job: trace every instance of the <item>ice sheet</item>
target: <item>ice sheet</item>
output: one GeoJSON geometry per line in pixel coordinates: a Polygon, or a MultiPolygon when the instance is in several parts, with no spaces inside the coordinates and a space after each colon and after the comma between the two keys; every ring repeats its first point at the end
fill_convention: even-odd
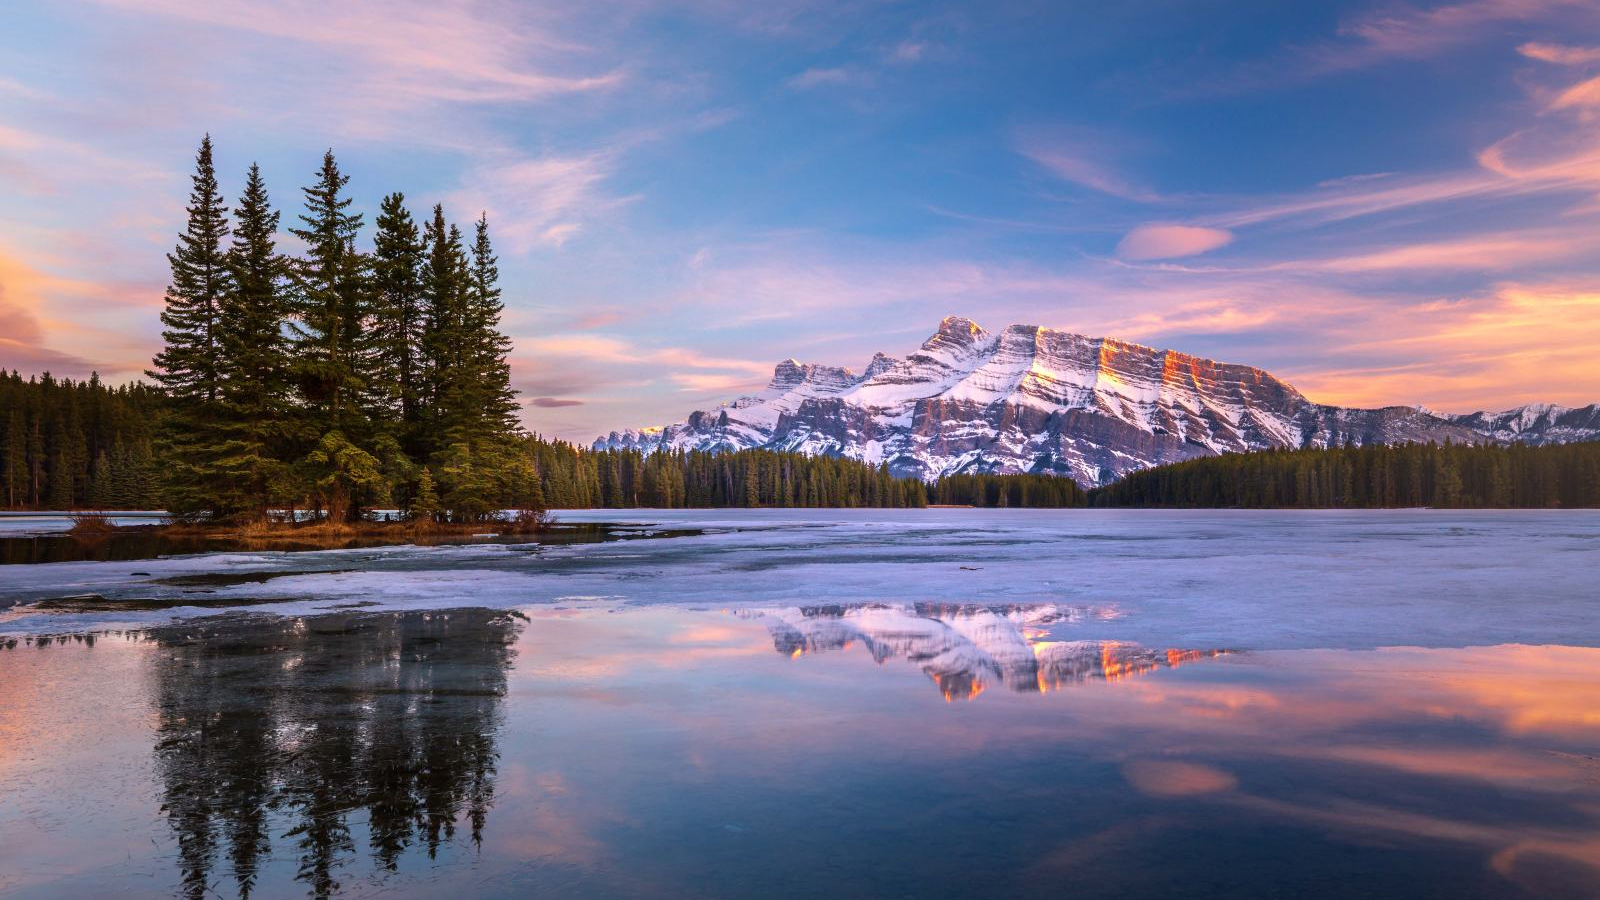
{"type": "Polygon", "coordinates": [[[662,604],[729,609],[928,602],[974,606],[1051,603],[1114,609],[1117,615],[1058,625],[1054,637],[1069,640],[1127,640],[1154,646],[1272,648],[1485,645],[1503,643],[1600,645],[1600,513],[1589,511],[1236,511],[962,510],[581,511],[560,513],[561,520],[709,529],[706,535],[552,547],[491,545],[387,548],[293,553],[237,553],[112,563],[69,563],[5,567],[0,577],[0,633],[69,631],[249,610],[296,615],[362,604],[377,610],[540,604],[571,606],[662,604]],[[212,605],[114,613],[42,613],[20,604],[82,594],[183,604],[188,597],[212,605]],[[255,583],[161,584],[177,575],[276,575],[255,583]]]}

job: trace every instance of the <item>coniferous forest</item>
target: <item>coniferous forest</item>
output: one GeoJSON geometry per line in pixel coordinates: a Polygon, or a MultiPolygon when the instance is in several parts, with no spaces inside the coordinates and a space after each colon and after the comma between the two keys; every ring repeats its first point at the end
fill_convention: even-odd
{"type": "Polygon", "coordinates": [[[1414,444],[1252,452],[1200,458],[1138,472],[1090,493],[1091,505],[1132,507],[1347,508],[1439,507],[1444,508],[1535,508],[1600,506],[1600,442],[1533,447],[1462,444],[1414,444]]]}

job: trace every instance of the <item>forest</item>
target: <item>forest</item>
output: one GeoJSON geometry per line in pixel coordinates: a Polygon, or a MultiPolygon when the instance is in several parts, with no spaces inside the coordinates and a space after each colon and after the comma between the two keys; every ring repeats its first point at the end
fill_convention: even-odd
{"type": "Polygon", "coordinates": [[[1089,494],[1090,505],[1114,507],[1350,508],[1436,507],[1441,508],[1535,508],[1600,506],[1600,442],[1540,446],[1436,443],[1264,451],[1199,458],[1137,472],[1089,494]]]}

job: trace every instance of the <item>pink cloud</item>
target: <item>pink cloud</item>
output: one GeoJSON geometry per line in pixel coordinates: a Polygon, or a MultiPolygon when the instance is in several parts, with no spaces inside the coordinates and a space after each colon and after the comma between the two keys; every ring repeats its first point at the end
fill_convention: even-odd
{"type": "Polygon", "coordinates": [[[1563,91],[1551,104],[1551,109],[1568,109],[1577,108],[1600,107],[1600,75],[1579,83],[1563,91]]]}
{"type": "Polygon", "coordinates": [[[556,74],[541,68],[585,49],[559,36],[550,24],[513,6],[476,4],[454,0],[350,0],[332,5],[314,0],[288,0],[266,5],[240,0],[98,0],[103,4],[139,14],[160,16],[215,28],[340,51],[362,62],[358,70],[375,86],[380,85],[413,100],[419,96],[449,101],[498,101],[538,99],[552,95],[612,88],[623,80],[620,72],[593,74],[556,74]]]}
{"type": "Polygon", "coordinates": [[[1518,46],[1518,52],[1528,58],[1559,65],[1582,65],[1600,62],[1600,47],[1577,47],[1533,42],[1518,46]]]}
{"type": "Polygon", "coordinates": [[[1360,39],[1365,54],[1375,57],[1388,56],[1425,56],[1496,32],[1500,23],[1547,18],[1572,13],[1582,14],[1591,8],[1587,0],[1469,0],[1426,8],[1390,6],[1347,22],[1340,30],[1342,34],[1360,39]]]}
{"type": "Polygon", "coordinates": [[[1117,254],[1124,259],[1139,260],[1174,258],[1202,254],[1229,244],[1233,239],[1232,233],[1224,229],[1174,224],[1147,224],[1139,227],[1128,233],[1118,244],[1117,254]]]}
{"type": "Polygon", "coordinates": [[[1500,232],[1454,240],[1418,243],[1382,249],[1367,253],[1300,263],[1284,263],[1284,267],[1300,267],[1322,271],[1349,273],[1437,270],[1455,272],[1494,271],[1557,261],[1595,252],[1600,240],[1575,237],[1565,231],[1547,231],[1526,233],[1508,233],[1500,232]]]}

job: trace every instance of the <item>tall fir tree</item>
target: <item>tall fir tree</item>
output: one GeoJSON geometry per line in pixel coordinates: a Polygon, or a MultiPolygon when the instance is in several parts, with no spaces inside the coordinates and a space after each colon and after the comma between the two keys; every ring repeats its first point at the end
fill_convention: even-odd
{"type": "Polygon", "coordinates": [[[490,239],[486,214],[482,214],[476,223],[463,314],[465,335],[470,354],[468,380],[471,391],[469,406],[478,419],[476,423],[479,434],[501,439],[513,437],[518,429],[516,392],[511,388],[508,357],[512,347],[511,341],[499,328],[504,309],[497,262],[490,239]]]}
{"type": "Polygon", "coordinates": [[[219,321],[222,300],[230,288],[230,274],[223,242],[229,232],[225,204],[216,179],[211,138],[206,134],[197,153],[186,226],[174,251],[168,255],[172,278],[166,293],[166,306],[162,313],[164,348],[154,359],[154,369],[147,373],[177,401],[215,402],[220,392],[219,360],[221,352],[219,321]]]}
{"type": "Polygon", "coordinates": [[[252,163],[235,214],[234,240],[227,259],[233,284],[222,305],[222,444],[223,454],[218,463],[218,480],[227,515],[262,520],[283,490],[287,469],[283,459],[293,434],[293,407],[289,398],[290,356],[284,325],[290,310],[285,292],[285,262],[276,249],[276,234],[281,215],[273,209],[258,166],[252,163]]]}
{"type": "Polygon", "coordinates": [[[171,399],[160,435],[169,464],[165,502],[170,512],[180,516],[197,516],[217,512],[218,502],[211,490],[220,451],[216,435],[222,379],[221,305],[232,284],[223,241],[229,233],[225,205],[216,179],[211,138],[206,134],[197,153],[186,227],[169,259],[171,277],[161,318],[165,345],[153,360],[154,368],[146,373],[164,388],[171,399]]]}
{"type": "Polygon", "coordinates": [[[365,331],[369,313],[367,259],[354,248],[363,216],[347,211],[353,202],[342,193],[348,182],[329,149],[312,185],[303,189],[307,211],[299,217],[305,226],[290,231],[306,245],[306,253],[290,269],[294,292],[297,374],[306,414],[305,433],[314,442],[301,463],[301,481],[309,486],[331,520],[341,521],[360,512],[360,494],[375,492],[379,480],[369,476],[380,464],[351,435],[370,444],[370,422],[362,405],[364,384],[362,369],[370,343],[365,331]]]}
{"type": "Polygon", "coordinates": [[[420,417],[420,431],[416,442],[418,455],[425,459],[444,446],[443,435],[455,419],[456,379],[462,360],[465,255],[457,231],[446,223],[441,205],[435,205],[424,232],[425,258],[422,271],[423,300],[426,319],[423,338],[425,412],[420,417]]]}
{"type": "Polygon", "coordinates": [[[403,447],[414,453],[414,439],[425,400],[424,367],[424,293],[422,279],[425,249],[417,225],[404,204],[404,194],[395,191],[383,199],[377,218],[372,270],[373,312],[371,331],[373,350],[369,391],[375,396],[374,403],[388,406],[397,418],[403,447]]]}
{"type": "Polygon", "coordinates": [[[291,279],[295,293],[297,350],[301,388],[312,412],[315,434],[344,430],[355,424],[361,387],[357,361],[363,341],[362,327],[365,316],[366,262],[353,245],[363,222],[362,214],[347,212],[353,201],[342,193],[350,178],[340,172],[332,150],[328,150],[313,184],[303,189],[307,210],[299,217],[304,226],[289,231],[306,244],[306,254],[291,267],[291,279]]]}

